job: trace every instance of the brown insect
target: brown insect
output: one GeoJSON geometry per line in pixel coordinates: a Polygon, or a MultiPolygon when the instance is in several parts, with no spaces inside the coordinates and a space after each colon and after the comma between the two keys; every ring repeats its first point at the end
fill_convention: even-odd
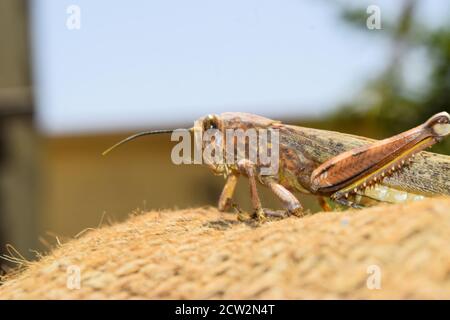
{"type": "MultiPolygon", "coordinates": [[[[316,195],[323,209],[331,210],[326,198],[341,205],[357,208],[372,205],[379,202],[400,202],[421,199],[426,196],[442,194],[450,195],[450,161],[448,157],[423,152],[413,161],[416,154],[440,141],[450,134],[450,115],[446,112],[438,113],[419,126],[390,138],[378,141],[339,133],[284,124],[278,121],[251,114],[235,112],[228,112],[217,115],[211,115],[198,119],[189,131],[200,134],[212,129],[216,130],[225,137],[225,131],[270,129],[278,132],[279,165],[277,171],[271,174],[262,174],[262,166],[259,160],[251,161],[247,158],[232,158],[233,161],[225,160],[220,163],[208,163],[215,174],[225,175],[226,182],[218,202],[218,210],[228,210],[232,203],[232,198],[239,175],[245,175],[249,180],[250,194],[254,211],[252,217],[262,221],[268,216],[276,216],[303,215],[304,209],[292,192],[316,195]],[[263,208],[257,190],[257,181],[270,188],[281,201],[285,211],[276,211],[263,208]],[[407,166],[410,170],[404,171],[407,166]]],[[[139,133],[123,140],[109,149],[104,154],[121,144],[141,136],[150,134],[169,133],[174,130],[160,130],[139,133]]],[[[213,141],[226,155],[225,138],[213,141]]],[[[246,140],[246,155],[254,148],[259,147],[246,140]]]]}

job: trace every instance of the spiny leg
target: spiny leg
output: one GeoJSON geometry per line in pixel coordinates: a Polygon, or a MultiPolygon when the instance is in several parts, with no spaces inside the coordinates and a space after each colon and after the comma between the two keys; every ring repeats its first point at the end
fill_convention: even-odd
{"type": "Polygon", "coordinates": [[[257,219],[262,222],[266,220],[266,217],[262,208],[260,199],[258,193],[256,184],[255,173],[255,164],[250,161],[246,159],[238,160],[238,166],[239,170],[247,175],[249,180],[250,192],[251,199],[253,210],[254,208],[255,214],[257,219]]]}
{"type": "Polygon", "coordinates": [[[355,202],[348,199],[349,195],[341,192],[335,192],[331,197],[332,200],[337,203],[344,206],[353,208],[358,209],[364,208],[361,206],[355,202]]]}
{"type": "Polygon", "coordinates": [[[340,154],[326,161],[313,171],[311,178],[311,190],[316,193],[329,193],[334,201],[344,205],[357,208],[361,206],[347,199],[355,194],[381,182],[395,171],[403,168],[412,158],[418,152],[440,141],[446,136],[450,134],[450,115],[444,111],[435,115],[423,124],[417,127],[392,137],[353,149],[340,154]]]}
{"type": "Polygon", "coordinates": [[[232,203],[232,197],[235,190],[238,179],[238,175],[236,174],[230,174],[227,178],[226,182],[224,186],[218,202],[218,207],[219,211],[225,211],[229,209],[232,203]]]}
{"type": "Polygon", "coordinates": [[[283,217],[291,215],[299,216],[303,216],[303,208],[298,199],[288,190],[277,182],[273,180],[265,180],[265,184],[269,186],[272,191],[281,201],[283,206],[286,210],[286,212],[279,213],[275,211],[273,213],[268,210],[265,210],[266,214],[270,214],[270,215],[283,217]]]}

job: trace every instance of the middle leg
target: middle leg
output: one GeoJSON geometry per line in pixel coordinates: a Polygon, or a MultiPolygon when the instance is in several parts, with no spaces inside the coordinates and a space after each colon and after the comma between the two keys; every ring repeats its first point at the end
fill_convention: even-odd
{"type": "Polygon", "coordinates": [[[254,214],[259,221],[262,222],[266,220],[266,216],[262,208],[261,202],[258,193],[256,184],[255,173],[255,164],[250,161],[246,159],[238,160],[238,167],[241,172],[246,174],[249,180],[250,192],[251,199],[252,205],[254,212],[254,214]]]}
{"type": "Polygon", "coordinates": [[[286,211],[285,216],[293,215],[298,216],[303,216],[303,208],[298,199],[288,190],[276,181],[270,179],[265,181],[264,182],[280,200],[282,204],[286,211]]]}

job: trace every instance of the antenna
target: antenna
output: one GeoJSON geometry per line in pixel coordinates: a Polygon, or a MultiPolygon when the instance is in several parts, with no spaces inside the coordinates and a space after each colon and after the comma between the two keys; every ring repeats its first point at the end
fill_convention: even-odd
{"type": "Polygon", "coordinates": [[[158,130],[146,131],[135,134],[128,137],[122,140],[115,144],[111,147],[104,151],[102,154],[104,156],[117,147],[125,143],[135,139],[142,136],[148,135],[159,134],[171,133],[175,130],[169,129],[165,130],[158,130]]]}

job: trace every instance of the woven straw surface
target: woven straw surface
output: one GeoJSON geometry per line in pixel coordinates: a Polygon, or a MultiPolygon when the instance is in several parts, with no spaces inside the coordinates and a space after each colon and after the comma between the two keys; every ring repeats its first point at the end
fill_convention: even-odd
{"type": "Polygon", "coordinates": [[[24,270],[8,277],[0,288],[0,299],[59,299],[196,298],[275,298],[450,298],[450,199],[429,199],[422,202],[405,205],[386,205],[358,211],[320,213],[302,218],[292,218],[266,223],[257,227],[236,221],[235,215],[219,213],[216,209],[194,209],[169,212],[152,212],[132,217],[122,223],[87,232],[79,238],[63,244],[49,255],[31,264],[24,270]],[[68,266],[77,265],[81,272],[81,289],[67,289],[68,266]],[[372,290],[367,288],[368,268],[372,265],[378,266],[381,273],[381,288],[372,290]]]}

